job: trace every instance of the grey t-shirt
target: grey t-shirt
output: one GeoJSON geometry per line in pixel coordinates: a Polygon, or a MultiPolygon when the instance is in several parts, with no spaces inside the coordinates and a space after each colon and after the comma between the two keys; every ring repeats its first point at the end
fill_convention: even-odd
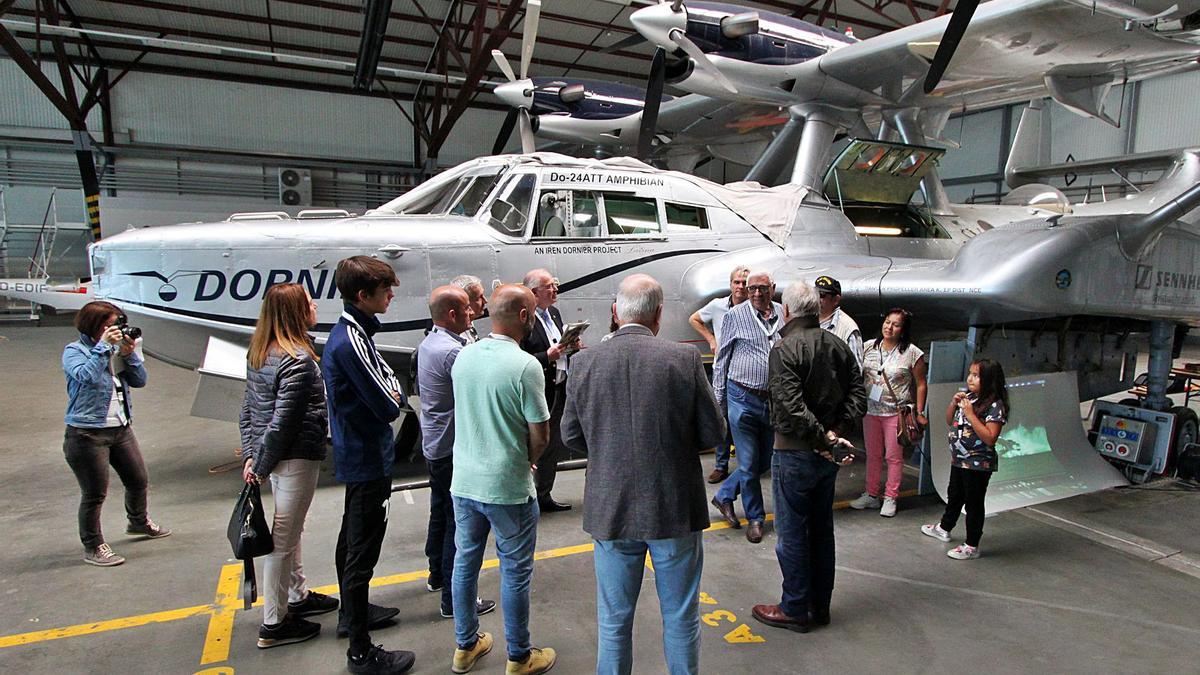
{"type": "Polygon", "coordinates": [[[710,326],[718,345],[720,344],[721,328],[724,318],[728,311],[732,308],[731,303],[731,296],[727,296],[713,299],[698,311],[702,322],[710,326]]]}

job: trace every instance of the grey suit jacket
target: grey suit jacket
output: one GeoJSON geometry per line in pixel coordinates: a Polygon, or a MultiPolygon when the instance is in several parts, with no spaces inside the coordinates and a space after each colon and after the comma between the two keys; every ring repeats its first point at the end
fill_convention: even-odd
{"type": "Polygon", "coordinates": [[[650,330],[637,324],[624,326],[608,340],[574,355],[561,428],[563,443],[588,454],[584,503],[584,530],[599,540],[625,539],[644,540],[680,537],[706,528],[709,524],[703,473],[698,453],[725,440],[724,425],[697,349],[653,336],[650,330]]]}

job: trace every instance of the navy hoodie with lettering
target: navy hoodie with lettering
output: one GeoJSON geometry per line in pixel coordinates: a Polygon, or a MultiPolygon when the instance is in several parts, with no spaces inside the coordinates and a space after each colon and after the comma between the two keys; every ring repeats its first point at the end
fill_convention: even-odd
{"type": "Polygon", "coordinates": [[[332,329],[322,355],[322,372],[326,385],[336,478],[343,483],[360,482],[390,478],[394,457],[392,422],[398,418],[401,409],[391,392],[401,392],[400,384],[391,369],[376,350],[372,337],[381,327],[380,321],[345,303],[342,316],[332,329]]]}

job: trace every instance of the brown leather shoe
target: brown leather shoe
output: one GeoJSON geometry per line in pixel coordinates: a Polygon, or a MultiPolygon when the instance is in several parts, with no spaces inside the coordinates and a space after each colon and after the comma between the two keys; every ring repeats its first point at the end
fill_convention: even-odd
{"type": "Polygon", "coordinates": [[[749,522],[746,534],[747,540],[751,543],[760,543],[763,537],[763,522],[755,520],[749,522]]]}
{"type": "Polygon", "coordinates": [[[732,502],[722,502],[715,497],[711,500],[711,504],[717,508],[723,520],[735,529],[741,529],[741,524],[735,513],[732,502]]]}
{"type": "Polygon", "coordinates": [[[723,482],[729,477],[729,471],[715,468],[708,476],[707,481],[710,484],[718,484],[723,482]]]}
{"type": "Polygon", "coordinates": [[[765,624],[790,630],[801,633],[808,633],[811,627],[810,621],[806,619],[802,620],[791,617],[785,614],[778,605],[755,605],[751,611],[755,619],[765,624]]]}

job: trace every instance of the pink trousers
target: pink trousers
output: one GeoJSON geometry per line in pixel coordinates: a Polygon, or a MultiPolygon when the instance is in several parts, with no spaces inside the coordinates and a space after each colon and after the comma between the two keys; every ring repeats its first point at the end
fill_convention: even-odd
{"type": "Polygon", "coordinates": [[[897,439],[899,415],[881,416],[867,414],[863,419],[864,438],[867,454],[866,481],[866,493],[879,498],[879,485],[883,466],[886,456],[887,476],[883,496],[895,498],[899,496],[903,465],[903,451],[897,439]]]}

